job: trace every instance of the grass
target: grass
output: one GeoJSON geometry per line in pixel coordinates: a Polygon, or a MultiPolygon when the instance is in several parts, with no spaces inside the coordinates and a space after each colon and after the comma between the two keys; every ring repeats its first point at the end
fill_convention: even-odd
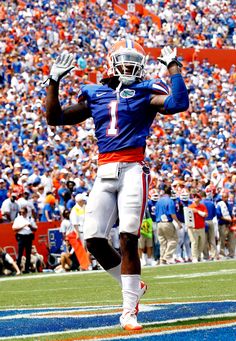
{"type": "MultiPolygon", "coordinates": [[[[20,277],[8,278],[0,278],[0,309],[44,308],[53,307],[69,307],[118,305],[120,309],[122,302],[120,286],[106,273],[94,271],[89,273],[45,274],[35,274],[32,276],[25,275],[20,277]]],[[[194,264],[182,264],[167,266],[151,267],[143,268],[142,273],[142,278],[148,285],[148,291],[142,299],[143,304],[160,303],[187,302],[218,301],[236,300],[236,261],[225,261],[223,262],[210,262],[194,264]]],[[[101,330],[99,332],[87,331],[66,334],[66,337],[72,340],[79,337],[94,336],[98,337],[108,332],[101,330]]],[[[27,340],[65,340],[65,333],[60,335],[31,338],[27,338],[27,340]]],[[[127,332],[123,331],[119,328],[115,328],[108,331],[116,335],[127,335],[127,332]]],[[[145,327],[145,332],[149,329],[162,327],[166,325],[164,323],[145,327]]],[[[187,323],[199,323],[199,320],[193,320],[187,323]]],[[[218,320],[209,318],[208,321],[213,321],[218,320]]]]}

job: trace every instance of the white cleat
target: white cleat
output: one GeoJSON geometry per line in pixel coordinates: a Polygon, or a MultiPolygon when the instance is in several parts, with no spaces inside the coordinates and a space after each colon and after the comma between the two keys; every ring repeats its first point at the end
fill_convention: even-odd
{"type": "Polygon", "coordinates": [[[142,329],[142,325],[141,325],[137,322],[137,318],[136,314],[130,313],[129,312],[124,315],[123,317],[123,314],[120,318],[120,323],[123,329],[126,330],[130,331],[135,330],[140,330],[142,329]]]}

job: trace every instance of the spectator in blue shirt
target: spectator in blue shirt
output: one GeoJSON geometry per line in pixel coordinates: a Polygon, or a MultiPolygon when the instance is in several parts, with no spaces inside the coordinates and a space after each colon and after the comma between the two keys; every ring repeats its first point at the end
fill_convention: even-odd
{"type": "Polygon", "coordinates": [[[156,218],[158,233],[158,237],[160,244],[160,264],[171,264],[175,263],[173,256],[176,250],[176,247],[178,242],[178,238],[176,229],[173,223],[174,220],[181,229],[181,224],[177,218],[175,208],[174,201],[170,198],[171,192],[171,187],[167,185],[163,186],[164,195],[157,201],[156,206],[156,218]]]}
{"type": "Polygon", "coordinates": [[[216,216],[216,209],[215,205],[211,199],[211,194],[207,195],[205,191],[204,190],[201,194],[202,199],[201,202],[202,203],[206,206],[208,213],[208,214],[205,220],[206,226],[205,232],[206,230],[205,246],[203,251],[203,255],[204,259],[209,260],[216,260],[218,257],[217,253],[216,240],[215,225],[213,221],[213,220],[216,216]]]}
{"type": "Polygon", "coordinates": [[[8,196],[7,195],[8,192],[6,188],[6,184],[4,180],[2,179],[0,179],[0,209],[2,205],[2,204],[5,199],[7,199],[8,196]]]}
{"type": "Polygon", "coordinates": [[[67,208],[70,212],[71,210],[75,205],[76,204],[75,200],[75,196],[76,196],[75,192],[72,192],[71,197],[67,202],[66,205],[66,210],[67,208]]]}
{"type": "Polygon", "coordinates": [[[59,202],[59,208],[61,213],[63,212],[66,207],[66,204],[71,197],[71,193],[67,186],[66,185],[66,180],[62,178],[60,181],[60,185],[61,185],[58,190],[59,202]]]}
{"type": "Polygon", "coordinates": [[[55,197],[51,194],[48,194],[45,200],[45,204],[42,211],[41,221],[44,222],[50,222],[54,220],[55,220],[56,213],[55,212],[55,207],[56,201],[55,197]]]}
{"type": "Polygon", "coordinates": [[[219,226],[220,246],[220,255],[224,257],[226,256],[232,258],[234,258],[235,254],[235,239],[234,232],[230,230],[230,229],[232,222],[232,207],[228,202],[228,198],[229,196],[227,192],[223,192],[221,196],[221,199],[217,202],[216,207],[216,212],[219,226]]]}
{"type": "Polygon", "coordinates": [[[188,143],[185,138],[183,134],[183,132],[180,132],[176,138],[175,140],[175,144],[180,146],[181,148],[182,153],[185,149],[185,147],[188,143]]]}

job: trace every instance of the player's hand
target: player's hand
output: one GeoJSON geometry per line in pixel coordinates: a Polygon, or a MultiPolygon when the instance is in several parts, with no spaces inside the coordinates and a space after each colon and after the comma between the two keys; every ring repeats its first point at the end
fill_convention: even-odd
{"type": "Polygon", "coordinates": [[[58,82],[68,73],[74,68],[73,61],[74,63],[74,58],[73,54],[65,52],[62,53],[62,54],[58,56],[56,60],[52,66],[50,73],[49,79],[53,79],[54,81],[58,82]]]}
{"type": "Polygon", "coordinates": [[[182,67],[182,65],[177,59],[176,54],[177,56],[177,51],[176,47],[172,50],[168,45],[161,50],[161,56],[157,58],[159,61],[167,67],[173,62],[178,63],[176,64],[180,67],[182,67]]]}

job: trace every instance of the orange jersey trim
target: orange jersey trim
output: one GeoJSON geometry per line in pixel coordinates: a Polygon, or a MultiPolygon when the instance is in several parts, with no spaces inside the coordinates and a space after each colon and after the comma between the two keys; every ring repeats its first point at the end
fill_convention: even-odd
{"type": "Polygon", "coordinates": [[[142,147],[139,147],[135,148],[130,148],[122,150],[107,153],[103,153],[99,154],[98,159],[98,165],[102,165],[107,163],[116,162],[136,162],[143,161],[144,159],[144,148],[142,147]]]}

